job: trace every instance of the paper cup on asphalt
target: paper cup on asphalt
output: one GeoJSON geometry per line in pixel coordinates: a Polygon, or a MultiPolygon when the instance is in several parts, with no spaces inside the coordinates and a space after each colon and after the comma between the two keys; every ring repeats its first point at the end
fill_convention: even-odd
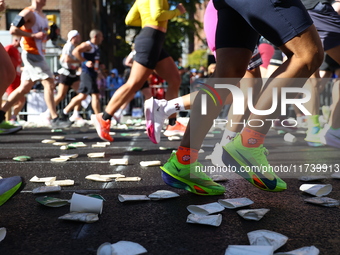
{"type": "Polygon", "coordinates": [[[220,226],[220,225],[222,221],[222,216],[221,214],[215,215],[205,215],[205,216],[194,214],[189,214],[186,222],[189,223],[199,224],[215,226],[220,226]]]}
{"type": "Polygon", "coordinates": [[[190,213],[195,214],[202,216],[203,216],[219,212],[223,211],[225,209],[223,206],[216,202],[212,203],[210,203],[202,205],[189,205],[187,208],[187,209],[190,213]]]}
{"type": "Polygon", "coordinates": [[[309,194],[319,197],[328,195],[332,190],[332,185],[328,184],[304,184],[300,186],[300,190],[309,194]]]}
{"type": "Polygon", "coordinates": [[[316,181],[323,180],[327,178],[326,176],[316,175],[315,176],[311,175],[312,176],[302,176],[297,179],[301,181],[307,181],[305,182],[312,181],[316,181]]]}
{"type": "Polygon", "coordinates": [[[70,203],[70,211],[73,212],[81,212],[90,213],[101,214],[102,212],[103,204],[103,200],[75,193],[73,193],[70,203]]]}
{"type": "Polygon", "coordinates": [[[320,252],[319,249],[314,246],[307,246],[291,251],[287,252],[283,252],[275,253],[275,255],[296,255],[294,254],[303,255],[319,255],[320,252]]]}
{"type": "Polygon", "coordinates": [[[293,135],[289,133],[286,133],[284,136],[284,140],[288,142],[295,143],[297,140],[297,138],[293,135]]]}
{"type": "Polygon", "coordinates": [[[289,237],[282,235],[282,234],[267,230],[258,230],[247,233],[250,245],[263,246],[272,246],[274,249],[274,251],[278,249],[284,245],[287,241],[289,237]]]}
{"type": "Polygon", "coordinates": [[[304,200],[305,202],[314,204],[327,207],[336,207],[340,205],[340,201],[332,198],[326,197],[313,197],[305,199],[304,200]]]}
{"type": "Polygon", "coordinates": [[[229,209],[233,209],[241,207],[244,207],[250,205],[254,203],[253,201],[247,198],[235,198],[233,199],[219,199],[218,202],[220,204],[226,208],[229,209]]]}
{"type": "Polygon", "coordinates": [[[244,245],[229,245],[225,253],[225,255],[273,255],[274,250],[273,247],[269,246],[262,246],[244,245]]]}
{"type": "Polygon", "coordinates": [[[237,212],[240,216],[244,218],[244,219],[251,220],[259,221],[270,209],[246,209],[244,210],[238,210],[237,212]]]}
{"type": "Polygon", "coordinates": [[[134,255],[147,253],[147,250],[141,245],[137,243],[129,241],[120,241],[111,245],[112,249],[112,254],[119,255],[134,255]]]}
{"type": "Polygon", "coordinates": [[[66,214],[62,216],[58,217],[58,219],[65,220],[76,221],[80,222],[91,223],[95,222],[99,220],[98,215],[99,214],[93,213],[84,213],[72,212],[67,214],[66,214]]]}
{"type": "Polygon", "coordinates": [[[147,196],[152,200],[159,200],[168,199],[170,198],[179,197],[179,194],[176,193],[172,191],[166,190],[159,190],[147,196]]]}
{"type": "Polygon", "coordinates": [[[0,227],[0,243],[6,236],[6,228],[2,227],[1,229],[0,227]]]}
{"type": "Polygon", "coordinates": [[[118,198],[120,202],[133,201],[147,201],[151,199],[145,195],[124,195],[120,194],[119,193],[118,198]]]}

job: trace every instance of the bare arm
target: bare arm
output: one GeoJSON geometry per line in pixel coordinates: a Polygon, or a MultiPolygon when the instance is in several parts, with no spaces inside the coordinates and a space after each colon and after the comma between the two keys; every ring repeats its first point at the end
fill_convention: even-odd
{"type": "Polygon", "coordinates": [[[82,62],[87,61],[82,55],[83,52],[87,52],[87,51],[91,50],[91,46],[88,43],[84,42],[79,45],[72,51],[72,55],[74,55],[78,60],[82,62]]]}
{"type": "MultiPolygon", "coordinates": [[[[41,31],[37,33],[31,33],[21,30],[20,28],[13,25],[11,25],[10,30],[10,34],[19,36],[35,38],[35,39],[39,39],[41,40],[45,38],[46,34],[42,31],[41,31]]],[[[35,22],[35,17],[33,12],[27,9],[23,9],[18,15],[22,16],[24,18],[25,22],[25,23],[23,26],[24,29],[27,30],[31,28],[35,22]]]]}

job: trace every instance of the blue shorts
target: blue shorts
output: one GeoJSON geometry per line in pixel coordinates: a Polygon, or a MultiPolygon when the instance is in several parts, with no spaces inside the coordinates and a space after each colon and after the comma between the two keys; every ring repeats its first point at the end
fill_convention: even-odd
{"type": "Polygon", "coordinates": [[[326,51],[340,45],[340,16],[333,8],[330,4],[326,3],[318,3],[314,8],[308,11],[319,34],[321,40],[323,44],[324,50],[326,51]]]}
{"type": "Polygon", "coordinates": [[[253,51],[260,34],[277,46],[281,46],[301,33],[313,24],[313,23],[307,11],[300,0],[213,0],[214,5],[218,12],[218,23],[216,31],[216,49],[229,47],[246,48],[253,51]]]}
{"type": "Polygon", "coordinates": [[[133,59],[140,64],[150,69],[155,69],[157,63],[162,60],[170,56],[164,51],[163,46],[165,38],[165,33],[150,27],[144,27],[138,35],[135,40],[135,49],[136,53],[133,59]]]}

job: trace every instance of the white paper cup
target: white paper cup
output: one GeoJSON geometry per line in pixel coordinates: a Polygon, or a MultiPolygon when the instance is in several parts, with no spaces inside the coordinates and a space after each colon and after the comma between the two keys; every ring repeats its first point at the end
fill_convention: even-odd
{"type": "Polygon", "coordinates": [[[271,209],[260,208],[262,209],[250,209],[238,210],[237,212],[239,215],[245,219],[249,220],[253,220],[258,221],[263,218],[263,216],[271,209]]]}
{"type": "Polygon", "coordinates": [[[120,194],[119,193],[118,198],[120,202],[133,201],[148,201],[151,199],[145,195],[126,195],[120,194]]]}
{"type": "Polygon", "coordinates": [[[317,196],[319,197],[328,195],[332,190],[332,185],[330,184],[304,184],[300,186],[300,190],[307,193],[312,195],[317,196]]]}
{"type": "Polygon", "coordinates": [[[244,207],[250,205],[254,203],[253,201],[249,199],[244,197],[244,198],[225,199],[219,199],[218,202],[219,203],[223,206],[228,209],[233,209],[241,207],[244,207]]]}
{"type": "Polygon", "coordinates": [[[262,246],[242,245],[229,245],[225,253],[225,255],[268,255],[272,255],[274,251],[273,247],[269,246],[262,246]]]}
{"type": "Polygon", "coordinates": [[[70,203],[70,211],[73,212],[81,212],[92,213],[101,214],[102,212],[103,204],[103,200],[91,197],[78,194],[77,193],[73,193],[70,203]]]}
{"type": "Polygon", "coordinates": [[[0,242],[5,238],[7,233],[6,228],[2,227],[1,229],[0,227],[0,242]]]}
{"type": "Polygon", "coordinates": [[[187,208],[187,210],[191,213],[203,216],[219,212],[223,211],[225,209],[223,206],[216,202],[212,203],[210,203],[202,205],[189,205],[187,208]]]}
{"type": "Polygon", "coordinates": [[[293,135],[289,133],[286,133],[284,136],[284,140],[288,142],[295,143],[297,140],[297,138],[293,135]]]}
{"type": "Polygon", "coordinates": [[[222,216],[221,214],[215,215],[207,215],[203,216],[195,214],[189,214],[186,222],[189,223],[199,224],[215,226],[220,226],[220,225],[222,221],[222,216]]]}
{"type": "Polygon", "coordinates": [[[283,246],[287,241],[288,237],[283,235],[279,233],[268,230],[258,230],[247,233],[250,245],[263,246],[271,246],[276,250],[283,246]]]}

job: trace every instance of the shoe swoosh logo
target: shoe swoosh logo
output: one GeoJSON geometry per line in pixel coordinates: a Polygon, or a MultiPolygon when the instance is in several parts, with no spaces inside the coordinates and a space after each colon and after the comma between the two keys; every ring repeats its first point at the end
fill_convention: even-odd
{"type": "MultiPolygon", "coordinates": [[[[270,189],[273,190],[275,189],[277,185],[277,180],[275,176],[273,180],[270,180],[263,175],[263,174],[258,171],[255,174],[259,177],[264,184],[270,189]]],[[[251,170],[254,165],[246,158],[236,150],[236,151],[241,158],[245,161],[250,168],[251,170]]]]}

